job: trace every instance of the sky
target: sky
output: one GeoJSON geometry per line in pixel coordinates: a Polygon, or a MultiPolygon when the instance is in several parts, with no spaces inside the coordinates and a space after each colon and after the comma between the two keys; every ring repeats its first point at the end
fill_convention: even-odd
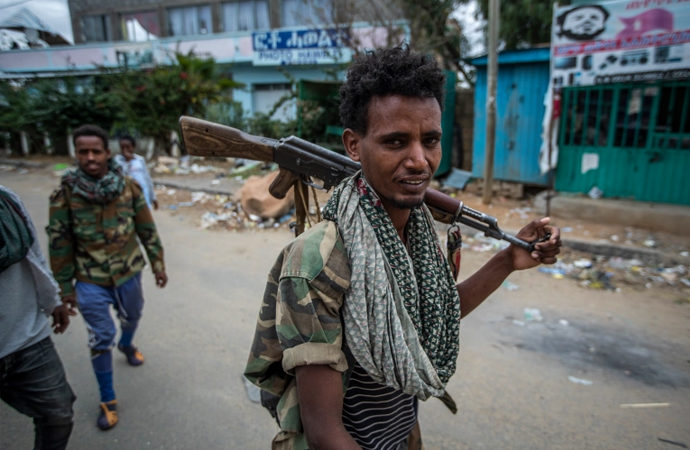
{"type": "MultiPolygon", "coordinates": [[[[4,18],[9,17],[17,11],[24,7],[30,10],[42,21],[48,26],[62,35],[69,41],[73,43],[73,38],[69,15],[67,0],[0,0],[0,18],[4,18]]],[[[477,7],[476,2],[470,4],[457,10],[454,14],[465,26],[471,45],[473,54],[481,53],[483,49],[483,44],[481,41],[481,30],[477,27],[481,26],[474,19],[474,12],[477,7]]]]}
{"type": "Polygon", "coordinates": [[[455,10],[455,12],[451,15],[458,20],[462,24],[466,38],[468,39],[471,50],[469,55],[463,55],[466,56],[476,56],[485,53],[485,43],[482,29],[483,23],[475,19],[475,16],[479,10],[479,7],[476,1],[474,1],[455,10]]]}
{"type": "Polygon", "coordinates": [[[73,38],[68,9],[67,0],[0,0],[0,18],[8,18],[22,8],[27,8],[44,23],[63,36],[69,41],[73,43],[73,38]]]}

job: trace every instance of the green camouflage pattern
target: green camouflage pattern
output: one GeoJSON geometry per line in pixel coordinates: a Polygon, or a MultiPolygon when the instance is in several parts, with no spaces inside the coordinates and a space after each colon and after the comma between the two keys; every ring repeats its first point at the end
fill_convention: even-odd
{"type": "Polygon", "coordinates": [[[60,287],[62,296],[73,294],[73,279],[105,286],[119,286],[144,268],[146,263],[138,242],[145,248],[154,273],[165,271],[163,248],[151,213],[140,188],[132,179],[126,178],[123,191],[115,200],[107,204],[89,203],[85,198],[73,194],[67,184],[63,183],[50,197],[49,223],[46,229],[48,234],[50,263],[54,276],[60,287]]]}
{"type": "Polygon", "coordinates": [[[303,365],[327,365],[345,375],[348,365],[342,346],[342,327],[340,312],[344,296],[349,288],[350,270],[346,253],[334,222],[326,221],[318,224],[297,238],[282,251],[269,274],[249,358],[244,374],[254,384],[271,394],[280,397],[276,409],[276,417],[282,431],[273,439],[273,448],[290,449],[306,448],[300,417],[294,368],[303,365]]]}

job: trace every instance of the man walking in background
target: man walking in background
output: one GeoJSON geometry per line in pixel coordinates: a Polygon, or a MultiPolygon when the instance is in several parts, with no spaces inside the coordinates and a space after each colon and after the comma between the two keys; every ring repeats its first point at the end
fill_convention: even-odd
{"type": "Polygon", "coordinates": [[[152,180],[147,167],[145,159],[135,153],[136,145],[136,141],[131,135],[125,134],[119,138],[119,143],[121,154],[115,156],[115,161],[122,166],[124,174],[134,179],[140,186],[142,190],[148,206],[154,209],[158,209],[158,204],[156,198],[152,180]]]}
{"type": "Polygon", "coordinates": [[[153,270],[157,285],[162,288],[167,283],[162,246],[151,214],[139,185],[123,175],[118,165],[111,161],[107,133],[98,126],[85,125],[74,130],[73,137],[78,167],[66,173],[62,178],[60,187],[51,195],[48,231],[51,268],[60,288],[63,303],[77,305],[87,325],[93,367],[99,386],[101,401],[97,424],[103,431],[111,428],[118,423],[117,404],[113,383],[112,348],[115,344],[116,327],[110,315],[110,305],[114,307],[120,321],[121,335],[116,347],[126,356],[129,365],[138,366],[144,362],[143,354],[132,343],[141,315],[144,301],[140,274],[146,263],[139,244],[144,247],[153,270]]]}

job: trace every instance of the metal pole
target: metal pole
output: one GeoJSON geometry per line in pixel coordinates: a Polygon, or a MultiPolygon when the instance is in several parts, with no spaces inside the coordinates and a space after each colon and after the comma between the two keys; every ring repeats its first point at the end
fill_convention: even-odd
{"type": "Polygon", "coordinates": [[[497,67],[497,51],[500,7],[499,6],[499,0],[489,0],[488,29],[488,67],[487,80],[486,113],[487,120],[486,127],[485,166],[484,171],[483,204],[490,204],[492,199],[493,175],[496,121],[496,84],[498,68],[497,67]]]}

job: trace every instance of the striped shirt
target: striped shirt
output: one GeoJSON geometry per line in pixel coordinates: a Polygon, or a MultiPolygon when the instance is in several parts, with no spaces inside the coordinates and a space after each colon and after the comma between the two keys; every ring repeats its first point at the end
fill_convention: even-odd
{"type": "Polygon", "coordinates": [[[345,428],[363,449],[381,450],[405,448],[406,439],[416,422],[417,418],[417,401],[416,397],[406,394],[399,390],[375,382],[358,363],[354,363],[343,403],[342,419],[345,428]]]}

